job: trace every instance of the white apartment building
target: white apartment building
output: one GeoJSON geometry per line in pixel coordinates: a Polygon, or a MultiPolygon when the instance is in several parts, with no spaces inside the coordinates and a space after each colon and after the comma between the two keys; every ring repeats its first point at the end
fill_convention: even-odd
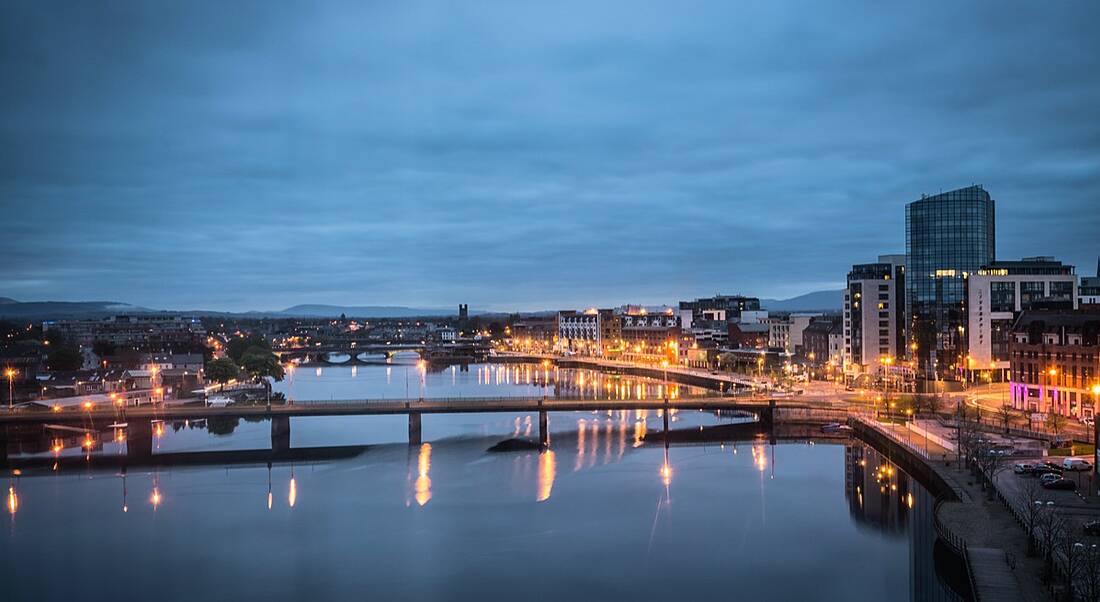
{"type": "Polygon", "coordinates": [[[877,373],[885,366],[892,365],[905,353],[904,304],[904,283],[905,257],[901,255],[882,255],[876,263],[854,265],[847,277],[847,287],[844,294],[844,306],[843,323],[844,331],[843,366],[846,374],[877,373]]]}
{"type": "Polygon", "coordinates": [[[1034,309],[1076,309],[1078,305],[1077,287],[1078,281],[1074,266],[1064,265],[1050,257],[1033,257],[1015,261],[997,261],[981,268],[967,279],[967,303],[966,364],[972,373],[987,371],[1003,371],[1009,368],[1009,348],[1011,328],[1022,311],[1034,309]]]}

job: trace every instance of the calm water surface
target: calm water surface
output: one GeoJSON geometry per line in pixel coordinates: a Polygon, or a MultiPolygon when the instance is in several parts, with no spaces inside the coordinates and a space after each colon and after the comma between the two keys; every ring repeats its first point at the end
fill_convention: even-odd
{"type": "MultiPolygon", "coordinates": [[[[351,458],[296,464],[96,469],[95,456],[124,453],[125,442],[103,444],[85,469],[29,470],[8,480],[8,510],[0,541],[5,600],[111,600],[141,598],[161,600],[332,600],[561,599],[701,600],[724,599],[825,600],[940,599],[945,595],[932,567],[931,498],[925,490],[864,444],[749,441],[664,446],[651,438],[663,422],[654,412],[551,413],[551,450],[545,453],[488,454],[486,448],[504,437],[537,435],[537,416],[494,414],[424,416],[424,445],[408,446],[405,416],[292,419],[292,447],[369,445],[351,458]]],[[[364,366],[299,370],[278,388],[298,399],[404,396],[404,367],[364,366]]],[[[156,453],[267,448],[271,442],[268,422],[241,422],[227,425],[168,424],[154,443],[156,453]]],[[[426,396],[488,396],[540,394],[542,386],[511,375],[499,382],[495,366],[472,366],[469,372],[447,370],[424,375],[426,396]]],[[[697,411],[673,414],[671,428],[689,430],[742,420],[697,411]]],[[[597,392],[626,384],[610,377],[585,375],[598,381],[597,392]]],[[[664,384],[631,379],[654,394],[664,384]]],[[[580,373],[559,378],[575,384],[580,373]]]]}

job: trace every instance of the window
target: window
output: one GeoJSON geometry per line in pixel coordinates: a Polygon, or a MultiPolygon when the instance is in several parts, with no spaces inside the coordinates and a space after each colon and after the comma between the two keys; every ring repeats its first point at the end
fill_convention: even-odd
{"type": "Polygon", "coordinates": [[[1015,310],[1015,282],[992,282],[990,285],[990,310],[993,312],[1011,312],[1015,310]]]}

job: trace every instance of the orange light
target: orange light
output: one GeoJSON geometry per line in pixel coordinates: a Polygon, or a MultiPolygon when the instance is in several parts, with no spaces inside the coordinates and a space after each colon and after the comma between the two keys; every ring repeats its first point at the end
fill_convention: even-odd
{"type": "Polygon", "coordinates": [[[89,401],[85,401],[82,405],[85,410],[91,410],[93,407],[93,403],[89,401]]]}

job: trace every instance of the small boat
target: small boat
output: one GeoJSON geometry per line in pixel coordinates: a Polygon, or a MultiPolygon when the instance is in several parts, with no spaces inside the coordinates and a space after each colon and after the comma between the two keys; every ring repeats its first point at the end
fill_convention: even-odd
{"type": "Polygon", "coordinates": [[[846,424],[834,423],[829,423],[821,427],[822,432],[829,433],[844,432],[852,430],[852,428],[846,424]]]}

